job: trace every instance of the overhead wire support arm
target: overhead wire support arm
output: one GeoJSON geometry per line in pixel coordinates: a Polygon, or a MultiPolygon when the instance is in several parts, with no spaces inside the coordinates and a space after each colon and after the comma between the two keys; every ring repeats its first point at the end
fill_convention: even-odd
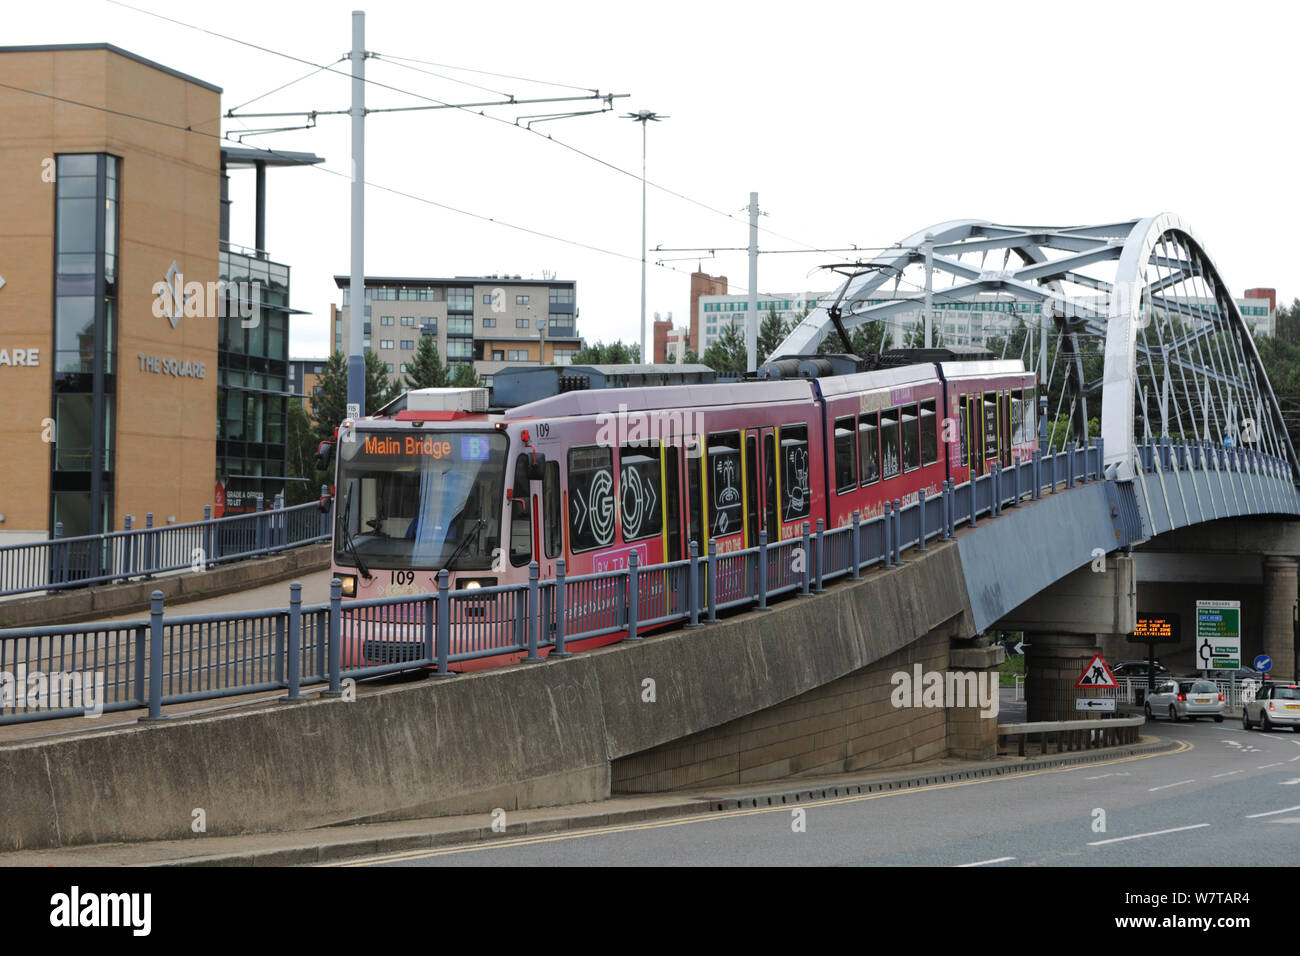
{"type": "MultiPolygon", "coordinates": [[[[579,101],[598,99],[611,103],[614,98],[627,98],[631,94],[597,94],[585,96],[527,98],[523,99],[512,97],[500,100],[453,104],[449,103],[436,103],[405,107],[373,108],[366,109],[366,114],[452,109],[470,109],[497,106],[507,106],[579,101]]],[[[226,117],[231,119],[270,118],[301,116],[349,115],[350,110],[298,110],[296,111],[244,113],[226,112],[226,117]]],[[[593,114],[607,110],[594,110],[593,114]]]]}

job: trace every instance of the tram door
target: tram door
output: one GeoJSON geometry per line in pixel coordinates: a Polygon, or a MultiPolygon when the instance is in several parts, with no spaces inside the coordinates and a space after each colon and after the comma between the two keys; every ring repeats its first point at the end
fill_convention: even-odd
{"type": "Polygon", "coordinates": [[[1010,390],[1000,392],[998,396],[999,424],[1001,463],[1004,468],[1012,466],[1012,455],[1010,401],[1010,390]]]}
{"type": "Polygon", "coordinates": [[[769,543],[775,543],[779,538],[779,525],[777,509],[778,498],[777,489],[777,474],[774,429],[769,427],[760,430],[762,467],[758,486],[762,488],[762,530],[767,530],[769,543]]]}
{"type": "Polygon", "coordinates": [[[984,417],[980,392],[965,395],[967,410],[966,416],[968,432],[967,443],[970,457],[969,466],[971,480],[984,473],[984,417]]]}
{"type": "Polygon", "coordinates": [[[986,392],[983,396],[983,407],[984,447],[983,462],[984,470],[990,470],[993,463],[999,460],[998,396],[996,392],[986,392]]]}
{"type": "Polygon", "coordinates": [[[760,528],[760,504],[759,497],[760,477],[758,457],[758,436],[756,431],[748,430],[743,433],[743,455],[746,530],[745,548],[758,547],[760,528]]]}
{"type": "Polygon", "coordinates": [[[663,479],[662,496],[666,513],[665,561],[682,560],[687,555],[683,544],[681,496],[680,492],[681,482],[680,448],[676,445],[664,444],[660,446],[664,455],[662,470],[663,479]]]}
{"type": "Polygon", "coordinates": [[[688,552],[690,543],[694,542],[697,547],[697,554],[702,558],[707,555],[707,538],[704,530],[702,509],[703,495],[701,467],[703,459],[706,436],[701,434],[693,436],[686,436],[684,444],[686,448],[683,465],[685,476],[685,502],[680,511],[686,534],[683,544],[684,551],[688,552]]]}

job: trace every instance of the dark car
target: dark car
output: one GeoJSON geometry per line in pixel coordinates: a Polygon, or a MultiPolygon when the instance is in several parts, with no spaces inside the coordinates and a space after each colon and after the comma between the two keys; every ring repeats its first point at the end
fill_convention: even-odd
{"type": "MultiPolygon", "coordinates": [[[[1146,660],[1134,660],[1132,661],[1124,661],[1112,667],[1111,671],[1116,678],[1141,679],[1145,679],[1148,675],[1149,666],[1146,660]]],[[[1157,680],[1172,676],[1172,672],[1157,661],[1154,665],[1154,673],[1157,680]]]]}

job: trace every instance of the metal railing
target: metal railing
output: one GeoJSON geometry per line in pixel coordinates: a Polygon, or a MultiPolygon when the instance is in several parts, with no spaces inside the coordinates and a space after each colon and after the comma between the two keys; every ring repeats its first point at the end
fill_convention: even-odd
{"type": "Polygon", "coordinates": [[[330,514],[320,512],[318,502],[283,508],[281,496],[277,495],[272,509],[264,510],[260,495],[254,512],[213,519],[210,506],[205,506],[203,521],[155,527],[152,512],[146,515],[144,528],[133,527],[134,516],[125,515],[124,530],[97,535],[64,537],[62,523],[56,523],[54,537],[47,541],[0,546],[0,597],[33,592],[53,592],[92,585],[126,581],[184,569],[204,570],[210,566],[331,539],[330,514]]]}
{"type": "MultiPolygon", "coordinates": [[[[882,514],[863,519],[856,511],[846,526],[829,529],[803,521],[800,536],[772,543],[762,532],[755,547],[721,553],[711,538],[703,555],[692,541],[687,559],[642,568],[637,551],[628,552],[626,568],[569,577],[562,558],[552,579],[540,580],[538,564],[531,564],[527,584],[453,590],[446,570],[439,573],[434,594],[342,602],[340,581],[333,580],[328,604],[302,605],[300,584],[291,584],[288,608],[164,619],[162,593],[156,591],[148,620],[0,631],[0,723],[56,717],[83,712],[52,693],[16,693],[31,686],[31,674],[91,676],[102,680],[104,710],[144,707],[156,718],[165,704],[278,689],[299,700],[303,685],[328,683],[330,693],[339,694],[343,680],[427,667],[442,675],[490,657],[540,662],[546,655],[566,656],[570,644],[613,634],[639,641],[643,629],[678,622],[693,628],[716,620],[721,609],[767,606],[778,594],[813,594],[838,577],[858,578],[868,567],[897,565],[905,551],[925,551],[930,541],[951,539],[962,525],[976,526],[978,519],[1104,476],[1104,454],[1099,440],[1088,448],[1032,458],[957,486],[945,480],[940,495],[887,503],[882,514]],[[15,679],[19,667],[28,679],[27,686],[15,679]]],[[[266,522],[253,532],[256,548],[290,547],[291,524],[285,508],[277,518],[273,512],[220,521],[260,520],[266,522]]]]}

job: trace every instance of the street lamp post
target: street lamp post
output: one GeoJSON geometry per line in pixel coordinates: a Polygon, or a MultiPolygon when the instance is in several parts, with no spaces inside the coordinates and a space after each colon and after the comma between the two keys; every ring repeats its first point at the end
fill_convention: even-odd
{"type": "Polygon", "coordinates": [[[645,109],[634,113],[624,114],[623,118],[630,119],[640,123],[643,128],[642,223],[641,246],[641,298],[640,321],[640,351],[642,364],[646,364],[646,253],[647,249],[646,234],[646,128],[649,121],[660,121],[669,117],[645,109]]]}

